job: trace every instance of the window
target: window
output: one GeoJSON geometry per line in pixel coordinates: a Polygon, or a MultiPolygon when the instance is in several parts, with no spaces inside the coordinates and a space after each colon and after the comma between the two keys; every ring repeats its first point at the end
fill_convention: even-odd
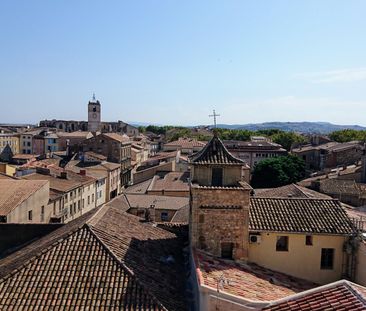
{"type": "Polygon", "coordinates": [[[199,215],[199,223],[204,223],[204,215],[199,215]]]}
{"type": "Polygon", "coordinates": [[[76,203],[74,203],[73,206],[74,210],[74,214],[76,214],[76,203]]]}
{"type": "Polygon", "coordinates": [[[333,269],[334,261],[334,249],[330,248],[322,248],[321,253],[321,269],[325,269],[329,270],[333,269]]]}
{"type": "Polygon", "coordinates": [[[309,246],[312,246],[313,244],[313,236],[309,235],[306,235],[306,239],[305,244],[309,246]]]}
{"type": "Polygon", "coordinates": [[[32,216],[32,210],[28,211],[28,220],[30,220],[31,221],[33,217],[32,216]]]}
{"type": "Polygon", "coordinates": [[[223,173],[223,169],[221,168],[212,168],[212,178],[211,185],[214,186],[222,186],[223,173]]]}
{"type": "Polygon", "coordinates": [[[82,210],[81,209],[81,202],[82,201],[78,200],[78,211],[82,210]]]}
{"type": "Polygon", "coordinates": [[[90,196],[88,196],[87,201],[88,206],[90,203],[90,196]]]}
{"type": "Polygon", "coordinates": [[[225,259],[232,259],[233,257],[233,243],[221,243],[221,257],[225,259]]]}
{"type": "Polygon", "coordinates": [[[92,204],[94,201],[94,194],[92,194],[92,204]]]}
{"type": "Polygon", "coordinates": [[[70,206],[70,215],[72,216],[73,215],[72,204],[70,206]]]}
{"type": "Polygon", "coordinates": [[[288,251],[288,236],[277,236],[276,249],[276,251],[288,251]]]}
{"type": "Polygon", "coordinates": [[[164,221],[168,221],[168,213],[166,212],[162,212],[161,215],[161,220],[164,221]]]}

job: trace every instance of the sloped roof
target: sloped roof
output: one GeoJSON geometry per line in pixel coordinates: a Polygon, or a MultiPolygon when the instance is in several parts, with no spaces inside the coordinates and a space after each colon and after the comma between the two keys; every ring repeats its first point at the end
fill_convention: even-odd
{"type": "Polygon", "coordinates": [[[189,157],[190,163],[197,164],[201,164],[205,165],[208,164],[241,165],[245,165],[244,161],[233,156],[227,149],[224,145],[222,141],[215,135],[206,145],[202,150],[196,153],[189,157]]]}
{"type": "Polygon", "coordinates": [[[45,180],[41,181],[30,181],[26,180],[6,179],[0,179],[0,215],[7,215],[17,207],[44,186],[49,183],[45,180]]]}
{"type": "Polygon", "coordinates": [[[124,189],[123,192],[127,194],[146,194],[149,186],[152,181],[152,178],[145,181],[138,183],[135,184],[124,189]]]}
{"type": "Polygon", "coordinates": [[[255,189],[255,197],[269,198],[278,197],[287,198],[285,197],[304,198],[312,198],[327,199],[331,199],[331,197],[313,190],[294,184],[289,184],[281,187],[273,188],[255,189]]]}
{"type": "Polygon", "coordinates": [[[188,224],[189,220],[189,213],[190,207],[188,204],[176,211],[170,222],[172,223],[187,224],[188,224]]]}
{"type": "Polygon", "coordinates": [[[179,138],[178,140],[174,141],[164,144],[164,146],[175,147],[179,147],[185,149],[189,149],[197,147],[204,147],[206,143],[193,138],[179,138]]]}
{"type": "Polygon", "coordinates": [[[357,311],[366,310],[366,288],[344,280],[336,282],[307,291],[300,294],[289,297],[280,302],[276,302],[265,308],[262,310],[269,311],[303,311],[308,310],[325,311],[332,310],[357,311]]]}
{"type": "Polygon", "coordinates": [[[282,273],[267,269],[251,263],[243,264],[237,262],[225,260],[211,255],[202,251],[194,249],[194,257],[197,274],[197,278],[200,285],[204,285],[216,289],[222,278],[228,282],[222,282],[222,287],[220,291],[247,299],[256,302],[265,302],[279,299],[307,290],[316,286],[314,283],[287,275],[282,273]]]}
{"type": "Polygon", "coordinates": [[[121,135],[117,133],[104,133],[100,135],[104,135],[102,136],[109,138],[116,141],[121,142],[119,143],[131,142],[128,136],[124,134],[122,135],[121,135]]]}
{"type": "Polygon", "coordinates": [[[351,221],[338,200],[312,199],[296,198],[252,198],[250,199],[249,220],[250,230],[255,231],[265,231],[286,232],[307,233],[334,234],[350,234],[354,232],[354,228],[351,221]]]}
{"type": "Polygon", "coordinates": [[[166,210],[178,210],[186,205],[189,205],[189,197],[183,197],[165,196],[159,195],[137,194],[125,194],[131,208],[148,208],[153,204],[158,211],[159,209],[166,210]]]}
{"type": "Polygon", "coordinates": [[[185,310],[184,285],[183,242],[176,235],[147,223],[141,222],[138,217],[126,213],[118,206],[105,206],[91,211],[5,258],[0,261],[0,309],[17,310],[22,307],[28,310],[54,310],[62,306],[62,310],[122,310],[138,309],[145,310],[185,310]]]}
{"type": "Polygon", "coordinates": [[[3,279],[0,283],[0,307],[9,310],[17,310],[22,307],[31,310],[54,310],[59,308],[63,310],[84,310],[88,309],[109,310],[112,305],[114,310],[142,307],[147,310],[162,310],[163,308],[152,295],[145,291],[133,275],[107,251],[103,245],[87,227],[82,227],[66,238],[59,242],[46,252],[36,257],[14,274],[3,279]]]}
{"type": "Polygon", "coordinates": [[[189,192],[189,183],[190,172],[158,172],[153,178],[147,190],[148,192],[151,191],[184,191],[189,192]]]}

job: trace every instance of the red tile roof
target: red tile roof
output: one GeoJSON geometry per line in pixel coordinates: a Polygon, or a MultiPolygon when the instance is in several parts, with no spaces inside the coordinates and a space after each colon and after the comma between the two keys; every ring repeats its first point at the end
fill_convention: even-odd
{"type": "Polygon", "coordinates": [[[192,138],[179,138],[178,140],[167,143],[163,146],[176,147],[174,146],[179,147],[185,149],[189,149],[197,147],[203,147],[207,144],[204,142],[202,142],[192,138]]]}
{"type": "Polygon", "coordinates": [[[183,241],[174,234],[141,221],[138,217],[125,213],[123,208],[114,205],[95,209],[12,254],[0,260],[0,310],[62,310],[185,310],[185,271],[182,250],[184,246],[183,241]]]}
{"type": "Polygon", "coordinates": [[[194,250],[194,258],[197,271],[197,275],[200,285],[204,285],[212,288],[216,290],[219,282],[223,278],[227,281],[222,284],[221,291],[234,295],[239,296],[252,301],[268,301],[280,299],[311,288],[315,287],[316,284],[289,276],[284,274],[263,268],[254,264],[240,264],[230,260],[224,260],[210,255],[199,250],[194,250]]]}
{"type": "Polygon", "coordinates": [[[357,311],[366,310],[366,288],[344,280],[335,282],[288,298],[280,302],[275,302],[262,310],[269,311],[306,311],[310,310],[317,311],[328,311],[332,310],[353,311],[357,311]]]}
{"type": "Polygon", "coordinates": [[[297,198],[260,198],[252,197],[250,200],[250,218],[249,222],[250,230],[255,231],[293,232],[308,233],[331,234],[348,234],[353,233],[355,228],[338,200],[313,199],[297,198]]]}

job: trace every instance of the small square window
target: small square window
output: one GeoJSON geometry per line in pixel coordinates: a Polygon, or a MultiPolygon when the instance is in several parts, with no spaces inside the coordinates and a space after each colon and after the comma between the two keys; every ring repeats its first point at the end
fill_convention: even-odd
{"type": "Polygon", "coordinates": [[[306,235],[306,239],[305,244],[308,246],[312,246],[313,244],[313,236],[309,235],[306,235]]]}
{"type": "Polygon", "coordinates": [[[276,247],[276,251],[288,251],[288,236],[277,236],[276,247]]]}

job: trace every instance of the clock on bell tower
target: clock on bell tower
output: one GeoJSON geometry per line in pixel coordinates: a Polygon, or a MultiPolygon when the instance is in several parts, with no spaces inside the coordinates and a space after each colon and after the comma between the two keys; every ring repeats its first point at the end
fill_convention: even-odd
{"type": "Polygon", "coordinates": [[[92,132],[96,132],[96,131],[100,130],[101,116],[101,105],[99,101],[95,99],[95,94],[93,94],[93,97],[91,101],[89,101],[88,106],[88,130],[92,132]]]}

